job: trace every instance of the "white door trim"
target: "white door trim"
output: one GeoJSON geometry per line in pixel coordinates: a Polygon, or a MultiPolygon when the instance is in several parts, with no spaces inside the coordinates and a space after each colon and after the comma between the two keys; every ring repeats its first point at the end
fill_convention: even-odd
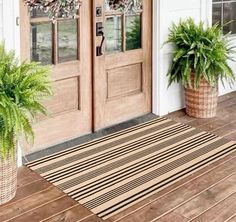
{"type": "Polygon", "coordinates": [[[19,17],[20,6],[19,5],[19,0],[6,0],[8,1],[3,0],[2,4],[3,14],[2,13],[3,21],[2,20],[3,28],[3,40],[5,43],[6,48],[9,50],[14,49],[17,56],[19,57],[20,55],[20,28],[16,23],[16,18],[19,17]]]}

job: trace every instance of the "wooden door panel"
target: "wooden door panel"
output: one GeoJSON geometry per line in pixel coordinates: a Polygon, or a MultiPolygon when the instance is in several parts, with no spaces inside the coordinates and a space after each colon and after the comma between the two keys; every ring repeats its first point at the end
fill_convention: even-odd
{"type": "MultiPolygon", "coordinates": [[[[114,11],[110,10],[106,11],[107,6],[104,7],[104,11],[101,17],[96,18],[95,22],[102,22],[105,28],[106,44],[103,50],[104,52],[102,56],[96,56],[96,52],[94,51],[94,89],[94,121],[95,129],[99,129],[125,121],[145,114],[151,112],[151,93],[152,57],[151,53],[152,41],[152,7],[151,0],[144,0],[142,8],[137,13],[125,14],[120,11],[114,11]]],[[[94,0],[94,9],[105,4],[105,0],[94,0]]],[[[98,36],[94,40],[94,45],[99,46],[102,37],[98,36]]],[[[94,36],[96,33],[96,25],[94,25],[94,36]]]]}
{"type": "Polygon", "coordinates": [[[54,96],[44,103],[49,111],[50,117],[44,117],[40,116],[34,126],[34,130],[36,135],[33,151],[40,149],[72,139],[88,133],[92,131],[92,94],[91,90],[92,86],[92,40],[91,27],[92,23],[90,15],[92,8],[91,1],[85,1],[79,12],[78,18],[74,19],[67,19],[59,18],[54,24],[43,13],[32,12],[33,16],[28,13],[26,6],[21,2],[21,55],[22,59],[43,61],[43,63],[51,65],[52,73],[52,79],[54,91],[54,96]]]}
{"type": "Polygon", "coordinates": [[[81,70],[81,62],[79,61],[72,61],[70,62],[62,63],[52,67],[52,80],[55,81],[63,79],[65,79],[78,76],[82,73],[81,70]],[[69,66],[69,70],[68,68],[69,66]]]}
{"type": "Polygon", "coordinates": [[[137,63],[139,64],[135,64],[122,67],[116,68],[109,70],[107,70],[107,99],[109,100],[118,99],[119,97],[123,97],[136,94],[142,93],[142,81],[143,77],[142,63],[137,63]]]}
{"type": "Polygon", "coordinates": [[[80,84],[79,77],[75,77],[67,79],[56,81],[54,84],[53,89],[54,87],[54,93],[53,97],[48,100],[48,101],[44,103],[47,108],[48,108],[49,114],[54,116],[63,114],[66,112],[70,112],[75,111],[80,109],[80,93],[79,88],[80,90],[80,84]]]}
{"type": "Polygon", "coordinates": [[[84,119],[88,119],[91,117],[89,116],[86,117],[81,111],[73,111],[71,112],[63,113],[63,115],[57,115],[53,116],[50,118],[44,119],[40,121],[35,125],[34,130],[36,134],[36,138],[35,140],[33,149],[31,151],[35,151],[39,149],[43,149],[48,147],[49,146],[64,142],[75,137],[79,136],[83,134],[83,132],[88,132],[92,129],[85,124],[80,124],[83,123],[84,119]]]}
{"type": "Polygon", "coordinates": [[[125,52],[126,53],[119,53],[112,55],[110,55],[106,56],[105,61],[105,65],[106,69],[110,69],[117,68],[130,65],[130,64],[143,63],[144,57],[143,50],[139,49],[137,49],[137,50],[125,52]]]}

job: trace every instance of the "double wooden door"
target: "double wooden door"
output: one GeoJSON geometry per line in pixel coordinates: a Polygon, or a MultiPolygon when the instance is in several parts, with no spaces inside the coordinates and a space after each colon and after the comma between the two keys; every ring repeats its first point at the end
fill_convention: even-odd
{"type": "Polygon", "coordinates": [[[21,1],[21,58],[33,61],[38,61],[46,65],[50,65],[52,69],[52,79],[54,87],[54,96],[45,103],[49,110],[50,117],[39,117],[34,127],[36,134],[35,149],[40,149],[107,127],[147,113],[151,112],[151,53],[152,13],[151,0],[142,1],[142,6],[134,12],[125,13],[120,10],[112,10],[107,0],[84,0],[76,19],[69,19],[59,18],[53,24],[45,14],[39,11],[29,12],[21,1]]]}

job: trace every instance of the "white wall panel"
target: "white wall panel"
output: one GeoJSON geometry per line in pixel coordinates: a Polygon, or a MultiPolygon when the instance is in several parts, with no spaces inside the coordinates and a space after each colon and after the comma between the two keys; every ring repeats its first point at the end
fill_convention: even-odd
{"type": "Polygon", "coordinates": [[[0,0],[0,41],[4,40],[3,39],[3,3],[2,5],[3,1],[4,0],[0,0]]]}
{"type": "Polygon", "coordinates": [[[5,43],[7,49],[9,50],[13,49],[15,50],[17,55],[19,56],[20,54],[20,39],[19,26],[17,26],[16,21],[16,19],[19,15],[19,0],[0,0],[2,1],[1,10],[2,24],[2,30],[1,41],[2,39],[5,43]]]}
{"type": "Polygon", "coordinates": [[[173,22],[177,22],[181,19],[184,19],[189,17],[193,17],[197,22],[201,20],[203,16],[201,5],[202,4],[201,0],[181,0],[177,1],[169,0],[160,0],[158,4],[154,2],[154,12],[159,14],[156,19],[160,21],[154,21],[154,50],[160,49],[156,56],[155,51],[154,52],[154,65],[156,62],[156,68],[154,67],[154,84],[153,82],[154,96],[157,94],[153,102],[153,110],[156,114],[160,115],[164,115],[170,112],[180,109],[184,107],[183,91],[182,87],[178,84],[174,84],[167,88],[168,82],[166,75],[168,71],[170,65],[172,54],[172,47],[168,45],[163,46],[163,43],[168,39],[169,28],[173,22]],[[156,74],[158,77],[155,78],[156,74]],[[158,41],[158,43],[155,42],[158,41]]]}

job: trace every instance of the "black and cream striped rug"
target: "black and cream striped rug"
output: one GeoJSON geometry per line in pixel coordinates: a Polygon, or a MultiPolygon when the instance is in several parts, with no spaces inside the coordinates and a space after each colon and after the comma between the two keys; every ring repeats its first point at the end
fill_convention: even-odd
{"type": "Polygon", "coordinates": [[[199,130],[183,124],[177,123],[165,118],[159,118],[89,142],[46,157],[30,163],[27,166],[61,189],[67,194],[103,219],[106,219],[119,212],[152,195],[156,193],[165,187],[187,176],[193,172],[219,159],[236,150],[236,143],[206,132],[203,132],[199,130]]]}

